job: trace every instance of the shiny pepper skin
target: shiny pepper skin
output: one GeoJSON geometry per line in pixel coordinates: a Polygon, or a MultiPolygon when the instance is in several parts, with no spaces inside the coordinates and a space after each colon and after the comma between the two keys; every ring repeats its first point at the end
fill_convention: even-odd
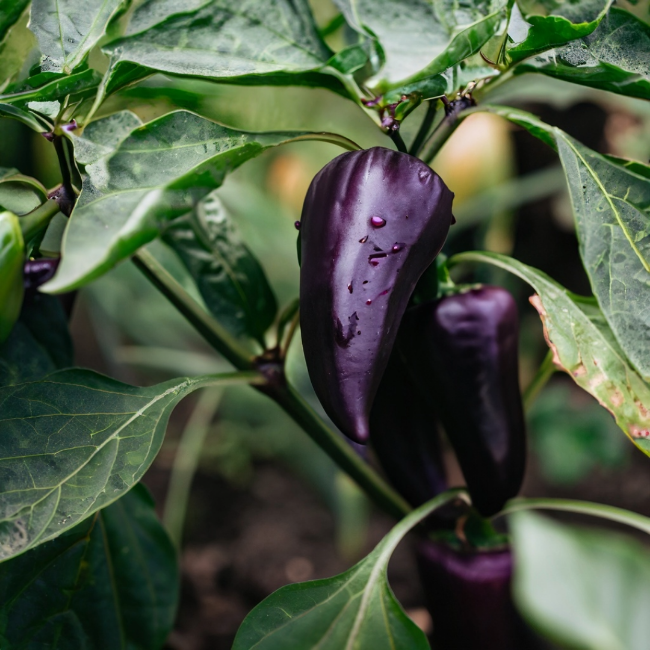
{"type": "Polygon", "coordinates": [[[432,399],[412,381],[405,363],[395,345],[377,392],[370,416],[370,443],[388,480],[411,505],[419,506],[445,490],[447,485],[440,441],[437,429],[437,419],[432,399]]]}
{"type": "Polygon", "coordinates": [[[312,181],[305,200],[300,222],[301,256],[300,293],[302,340],[309,374],[316,393],[326,412],[343,433],[357,442],[365,443],[369,436],[369,412],[392,348],[400,321],[416,283],[441,249],[453,219],[451,208],[453,194],[427,165],[410,155],[379,147],[340,155],[323,168],[312,181]]]}
{"type": "Polygon", "coordinates": [[[536,640],[521,619],[514,606],[511,591],[513,567],[513,557],[510,549],[480,551],[476,550],[464,551],[456,550],[441,542],[424,542],[419,546],[417,556],[419,573],[427,604],[433,620],[433,647],[437,650],[533,650],[538,648],[536,640]]]}
{"type": "Polygon", "coordinates": [[[399,345],[418,384],[427,387],[435,401],[442,423],[460,464],[474,505],[483,516],[491,516],[500,511],[506,501],[518,493],[524,476],[526,456],[526,435],[518,372],[518,315],[515,302],[510,293],[499,287],[483,286],[414,307],[408,312],[402,323],[399,345]]]}
{"type": "Polygon", "coordinates": [[[25,250],[23,237],[18,218],[15,214],[7,211],[0,213],[0,344],[8,337],[20,313],[23,297],[23,267],[25,250]]]}

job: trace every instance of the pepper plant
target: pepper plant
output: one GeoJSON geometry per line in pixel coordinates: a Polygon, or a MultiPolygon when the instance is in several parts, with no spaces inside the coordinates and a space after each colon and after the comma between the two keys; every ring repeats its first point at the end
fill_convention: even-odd
{"type": "MultiPolygon", "coordinates": [[[[650,217],[650,166],[600,153],[514,105],[496,101],[518,87],[525,72],[644,101],[650,100],[650,29],[647,2],[479,0],[455,3],[420,0],[334,0],[328,20],[320,2],[303,0],[0,0],[0,116],[34,130],[56,154],[61,182],[52,189],[17,169],[0,169],[0,648],[161,648],[173,625],[178,596],[177,554],[140,480],[160,451],[171,410],[187,395],[202,388],[245,384],[276,402],[397,524],[371,554],[342,574],[324,580],[285,586],[258,605],[242,624],[233,648],[409,649],[430,647],[424,633],[409,619],[388,586],[386,571],[392,551],[411,528],[424,541],[420,569],[435,623],[435,648],[521,647],[524,627],[530,648],[544,636],[561,647],[647,649],[650,623],[643,606],[649,600],[650,555],[637,541],[603,532],[577,530],[522,511],[553,508],[615,521],[649,534],[650,520],[635,513],[585,502],[515,497],[488,520],[471,506],[472,484],[489,493],[491,470],[472,460],[472,431],[450,433],[471,487],[443,490],[434,412],[427,416],[427,371],[408,374],[425,342],[410,336],[411,360],[388,360],[390,348],[377,368],[372,395],[362,386],[368,409],[377,389],[382,401],[369,426],[384,475],[312,408],[285,372],[285,358],[299,324],[321,394],[351,396],[325,357],[341,358],[352,322],[326,330],[327,304],[312,304],[310,289],[331,282],[318,240],[302,246],[302,296],[314,317],[301,316],[298,301],[278,306],[262,266],[242,242],[221,203],[219,189],[229,173],[269,149],[307,140],[337,145],[343,153],[362,149],[355,141],[336,132],[280,131],[257,133],[229,128],[203,114],[200,95],[180,91],[173,111],[155,78],[257,86],[301,86],[334,92],[376,126],[377,143],[426,168],[467,117],[487,112],[529,132],[558,154],[568,187],[582,262],[593,293],[576,296],[546,274],[506,255],[477,249],[439,257],[410,291],[440,246],[432,240],[416,267],[406,265],[386,322],[400,320],[407,302],[421,305],[478,290],[451,282],[479,264],[494,266],[527,282],[549,353],[524,395],[528,405],[558,368],[609,411],[622,431],[641,452],[650,455],[650,342],[648,221],[650,217]],[[232,367],[231,372],[181,377],[150,387],[132,386],[73,365],[67,314],[74,293],[129,259],[232,367]],[[157,115],[146,121],[125,107],[124,97],[143,88],[157,115]],[[160,250],[180,261],[194,286],[191,291],[171,273],[160,250]],[[453,624],[468,637],[444,636],[453,624]],[[511,600],[512,548],[514,552],[514,607],[511,600]],[[569,566],[581,580],[565,581],[569,566]],[[387,363],[386,387],[378,386],[387,363]],[[433,467],[437,476],[419,481],[433,467]]],[[[401,167],[395,162],[395,188],[382,205],[360,206],[371,226],[381,228],[401,197],[401,167]]],[[[304,209],[305,228],[327,232],[332,208],[326,194],[304,209]]],[[[476,496],[477,504],[514,497],[522,469],[517,462],[496,493],[476,496]]],[[[391,347],[397,333],[380,324],[376,348],[391,347]]],[[[517,425],[516,449],[501,450],[522,459],[523,429],[517,425]]],[[[345,201],[348,187],[331,187],[331,201],[345,201]]],[[[407,240],[396,237],[392,252],[399,254],[407,240]]],[[[472,409],[472,400],[458,401],[453,408],[472,409]]],[[[329,288],[352,295],[353,285],[329,288]]],[[[380,246],[371,262],[389,255],[380,246]]]]}

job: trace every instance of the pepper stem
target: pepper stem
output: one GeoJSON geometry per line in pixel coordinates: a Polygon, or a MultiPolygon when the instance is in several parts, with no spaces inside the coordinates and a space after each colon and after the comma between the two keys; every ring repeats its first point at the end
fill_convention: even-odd
{"type": "Polygon", "coordinates": [[[553,361],[553,351],[549,349],[545,357],[532,380],[524,392],[523,397],[524,408],[527,413],[532,406],[535,400],[543,388],[557,369],[553,361]]]}
{"type": "MultiPolygon", "coordinates": [[[[353,479],[382,510],[400,520],[412,510],[407,502],[396,492],[345,442],[341,436],[328,427],[297,391],[286,381],[264,384],[258,387],[287,412],[334,462],[353,479]]],[[[255,358],[247,351],[209,314],[201,307],[148,251],[140,250],[133,258],[134,263],[154,285],[186,318],[214,349],[220,353],[239,370],[252,370],[255,366],[255,358]]]]}

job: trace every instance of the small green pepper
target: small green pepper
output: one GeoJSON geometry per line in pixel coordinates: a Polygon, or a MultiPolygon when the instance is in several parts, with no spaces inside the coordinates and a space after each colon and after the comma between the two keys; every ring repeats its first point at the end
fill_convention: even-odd
{"type": "Polygon", "coordinates": [[[20,226],[18,217],[10,211],[0,212],[0,344],[8,337],[19,315],[23,297],[23,269],[25,250],[24,241],[20,226]]]}

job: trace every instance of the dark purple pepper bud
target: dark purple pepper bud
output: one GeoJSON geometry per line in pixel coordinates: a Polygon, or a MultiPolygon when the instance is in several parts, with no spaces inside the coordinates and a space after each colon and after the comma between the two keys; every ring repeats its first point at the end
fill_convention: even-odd
{"type": "Polygon", "coordinates": [[[400,330],[400,349],[419,385],[428,387],[436,402],[440,417],[460,464],[474,505],[483,516],[490,516],[500,511],[506,501],[518,493],[524,476],[526,455],[526,435],[518,372],[518,314],[514,299],[506,290],[496,287],[484,286],[415,307],[406,314],[400,330]]]}
{"type": "Polygon", "coordinates": [[[474,550],[466,552],[455,550],[443,543],[425,542],[418,549],[418,567],[427,605],[433,620],[433,647],[437,650],[531,650],[537,647],[534,639],[515,609],[511,593],[513,558],[510,549],[482,551],[474,550]]]}
{"type": "Polygon", "coordinates": [[[29,260],[25,263],[23,273],[23,285],[25,290],[33,292],[39,287],[47,282],[53,277],[60,262],[60,258],[44,258],[35,260],[29,260]]]}
{"type": "Polygon", "coordinates": [[[447,486],[434,404],[430,396],[425,395],[412,379],[395,345],[377,392],[370,415],[370,442],[388,480],[411,505],[418,506],[445,490],[447,486]]]}
{"type": "Polygon", "coordinates": [[[341,154],[320,171],[312,181],[305,200],[301,220],[301,286],[300,291],[302,340],[309,374],[317,395],[330,418],[347,436],[361,443],[367,441],[369,434],[368,420],[370,408],[393,346],[398,326],[416,282],[441,249],[452,221],[451,208],[453,194],[427,165],[410,155],[377,147],[372,149],[341,154]],[[375,250],[390,251],[396,241],[403,245],[400,250],[374,258],[375,250]],[[384,222],[381,227],[372,227],[372,217],[378,217],[384,222]]]}
{"type": "Polygon", "coordinates": [[[74,207],[76,201],[76,197],[73,191],[68,188],[64,185],[60,185],[48,194],[48,199],[52,199],[57,202],[60,210],[65,216],[70,216],[74,207]]]}

